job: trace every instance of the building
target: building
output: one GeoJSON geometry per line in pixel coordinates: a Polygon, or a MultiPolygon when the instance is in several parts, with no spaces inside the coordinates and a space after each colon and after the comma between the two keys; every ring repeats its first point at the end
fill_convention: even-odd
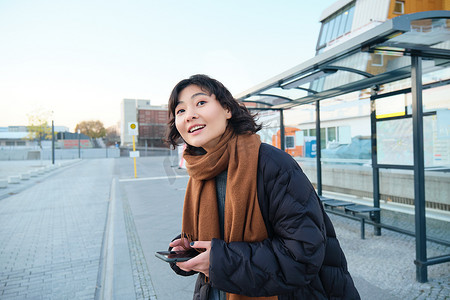
{"type": "Polygon", "coordinates": [[[138,144],[140,146],[153,147],[166,147],[163,140],[165,136],[168,120],[168,111],[166,107],[160,106],[152,106],[145,102],[138,102],[138,126],[139,131],[138,144]]]}
{"type": "Polygon", "coordinates": [[[121,106],[121,146],[126,147],[132,145],[132,136],[128,134],[128,124],[131,122],[137,122],[138,126],[138,135],[136,141],[137,146],[144,147],[166,147],[163,141],[168,120],[168,111],[167,106],[152,106],[150,100],[132,99],[123,99],[121,106]]]}
{"type": "Polygon", "coordinates": [[[0,132],[0,147],[2,148],[9,147],[7,148],[20,147],[34,147],[38,145],[35,141],[27,140],[28,132],[0,132]]]}
{"type": "Polygon", "coordinates": [[[128,134],[128,123],[133,122],[137,122],[137,116],[136,99],[123,99],[121,105],[121,117],[120,121],[121,127],[120,126],[121,140],[121,145],[122,147],[131,145],[132,143],[132,136],[128,134]]]}
{"type": "MultiPolygon", "coordinates": [[[[27,126],[10,126],[6,127],[0,127],[0,147],[5,148],[28,147],[26,148],[38,147],[37,141],[30,139],[30,135],[28,131],[27,126]]],[[[68,127],[62,126],[55,126],[54,129],[55,133],[64,133],[68,132],[68,127]]],[[[44,140],[42,144],[43,147],[49,147],[49,141],[44,140]]]]}

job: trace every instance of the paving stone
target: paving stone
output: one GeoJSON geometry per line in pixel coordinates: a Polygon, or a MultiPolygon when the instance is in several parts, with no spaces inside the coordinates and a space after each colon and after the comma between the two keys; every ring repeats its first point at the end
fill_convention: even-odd
{"type": "MultiPolygon", "coordinates": [[[[113,176],[118,174],[122,178],[131,178],[134,172],[129,160],[124,158],[115,160],[86,160],[67,168],[49,172],[21,183],[24,187],[4,196],[9,187],[0,191],[0,290],[0,299],[95,299],[103,262],[101,254],[112,181],[113,176]]],[[[138,299],[188,299],[192,297],[194,277],[185,278],[175,275],[167,265],[154,258],[154,251],[166,248],[168,241],[180,228],[182,204],[187,178],[155,181],[121,181],[124,231],[134,286],[130,286],[130,292],[138,299]]],[[[349,269],[364,299],[450,299],[450,263],[428,267],[429,282],[421,284],[415,280],[415,241],[412,237],[382,229],[382,236],[374,236],[372,226],[366,225],[366,240],[360,240],[359,222],[329,214],[347,258],[349,269]],[[367,297],[376,291],[376,298],[367,297]]],[[[141,177],[160,177],[165,172],[164,157],[139,158],[138,173],[141,177]]],[[[450,222],[427,220],[427,234],[438,238],[450,240],[450,222]]],[[[405,214],[387,213],[383,215],[383,222],[414,231],[414,218],[405,214]]],[[[428,257],[450,253],[449,247],[427,242],[428,257]]],[[[173,170],[181,175],[186,176],[185,170],[173,170]]]]}
{"type": "MultiPolygon", "coordinates": [[[[338,238],[345,253],[347,258],[350,272],[354,277],[361,277],[372,283],[383,290],[388,291],[389,295],[399,297],[399,299],[436,299],[437,296],[430,294],[432,289],[437,291],[444,291],[445,287],[443,283],[450,281],[450,263],[442,264],[428,267],[428,272],[429,282],[425,283],[418,283],[415,279],[415,266],[413,263],[415,256],[415,242],[414,238],[390,231],[386,230],[382,230],[382,236],[367,235],[365,240],[358,239],[359,229],[354,221],[341,217],[330,214],[330,217],[335,227],[338,238]]],[[[428,243],[428,257],[436,256],[450,253],[450,247],[443,248],[434,243],[428,243]]],[[[447,289],[447,296],[450,296],[447,289]]],[[[366,229],[366,233],[370,231],[366,229]]]]}
{"type": "Polygon", "coordinates": [[[27,298],[36,299],[68,299],[78,291],[91,290],[90,300],[94,298],[102,242],[114,165],[112,160],[94,160],[84,162],[80,165],[60,172],[52,172],[41,182],[27,188],[19,193],[0,200],[0,243],[3,249],[0,255],[0,278],[7,278],[7,286],[0,285],[0,292],[15,296],[14,291],[27,298]],[[75,274],[79,280],[74,280],[75,274]]]}
{"type": "MultiPolygon", "coordinates": [[[[364,300],[377,300],[381,299],[392,300],[415,299],[420,296],[429,297],[439,297],[440,292],[450,299],[448,284],[450,280],[450,263],[428,267],[429,282],[424,284],[416,282],[415,275],[416,271],[413,263],[415,256],[415,238],[383,229],[381,236],[374,236],[372,226],[366,224],[366,240],[360,240],[360,222],[329,214],[335,227],[338,238],[347,258],[349,269],[364,300]]],[[[140,240],[158,300],[187,299],[192,297],[193,283],[190,278],[181,278],[173,273],[168,266],[154,258],[154,252],[166,248],[170,239],[177,234],[181,224],[182,206],[187,179],[178,179],[171,181],[160,177],[166,173],[162,158],[140,158],[140,180],[132,181],[132,166],[121,164],[121,185],[127,198],[140,240]],[[177,285],[177,289],[170,288],[177,285]],[[150,178],[162,178],[154,180],[150,178]]],[[[427,235],[450,241],[450,221],[438,221],[427,219],[427,235]]],[[[414,231],[414,216],[398,213],[383,213],[383,222],[414,231]]],[[[428,257],[449,254],[450,248],[434,243],[427,243],[428,257]]],[[[171,170],[181,176],[184,171],[171,170]]]]}

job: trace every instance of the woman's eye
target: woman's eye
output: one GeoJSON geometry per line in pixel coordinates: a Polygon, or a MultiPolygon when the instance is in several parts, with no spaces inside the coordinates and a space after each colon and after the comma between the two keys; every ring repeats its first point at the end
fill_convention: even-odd
{"type": "Polygon", "coordinates": [[[200,101],[196,104],[200,106],[206,104],[206,101],[200,101]]]}
{"type": "Polygon", "coordinates": [[[176,111],[176,113],[177,115],[184,112],[184,109],[180,109],[176,111]]]}

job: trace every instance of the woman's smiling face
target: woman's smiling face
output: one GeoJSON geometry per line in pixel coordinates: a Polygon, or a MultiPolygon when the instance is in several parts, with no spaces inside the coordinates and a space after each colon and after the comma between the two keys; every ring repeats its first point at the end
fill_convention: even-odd
{"type": "Polygon", "coordinates": [[[175,109],[175,125],[183,140],[190,145],[196,147],[201,147],[207,151],[215,147],[226,129],[228,122],[232,115],[229,109],[222,107],[220,103],[216,98],[214,94],[210,95],[199,87],[195,85],[189,85],[179,93],[178,104],[175,109]]]}

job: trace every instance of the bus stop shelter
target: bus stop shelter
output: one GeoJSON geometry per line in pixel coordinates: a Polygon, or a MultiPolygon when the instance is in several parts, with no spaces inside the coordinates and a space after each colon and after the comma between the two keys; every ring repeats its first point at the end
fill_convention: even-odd
{"type": "Polygon", "coordinates": [[[317,56],[236,96],[239,101],[255,103],[260,110],[278,110],[280,115],[281,147],[284,151],[284,128],[283,111],[300,105],[315,104],[316,128],[316,140],[317,186],[318,194],[322,196],[320,109],[320,101],[358,91],[364,91],[369,94],[371,106],[371,134],[373,185],[373,206],[380,208],[380,194],[379,169],[400,169],[413,170],[414,182],[415,233],[416,245],[416,279],[420,282],[427,282],[427,266],[450,261],[450,254],[438,257],[427,257],[425,203],[425,177],[423,117],[430,112],[423,112],[423,90],[450,84],[449,70],[450,66],[450,11],[428,11],[395,17],[317,56]],[[403,93],[411,93],[412,103],[410,111],[405,107],[404,112],[399,114],[394,113],[386,118],[412,118],[413,152],[413,164],[386,164],[378,163],[377,154],[377,113],[376,100],[403,93]],[[408,81],[408,87],[386,91],[382,86],[395,82],[408,81]],[[438,80],[428,78],[423,82],[424,74],[441,73],[438,80]],[[372,62],[383,58],[383,63],[375,67],[372,62]]]}

